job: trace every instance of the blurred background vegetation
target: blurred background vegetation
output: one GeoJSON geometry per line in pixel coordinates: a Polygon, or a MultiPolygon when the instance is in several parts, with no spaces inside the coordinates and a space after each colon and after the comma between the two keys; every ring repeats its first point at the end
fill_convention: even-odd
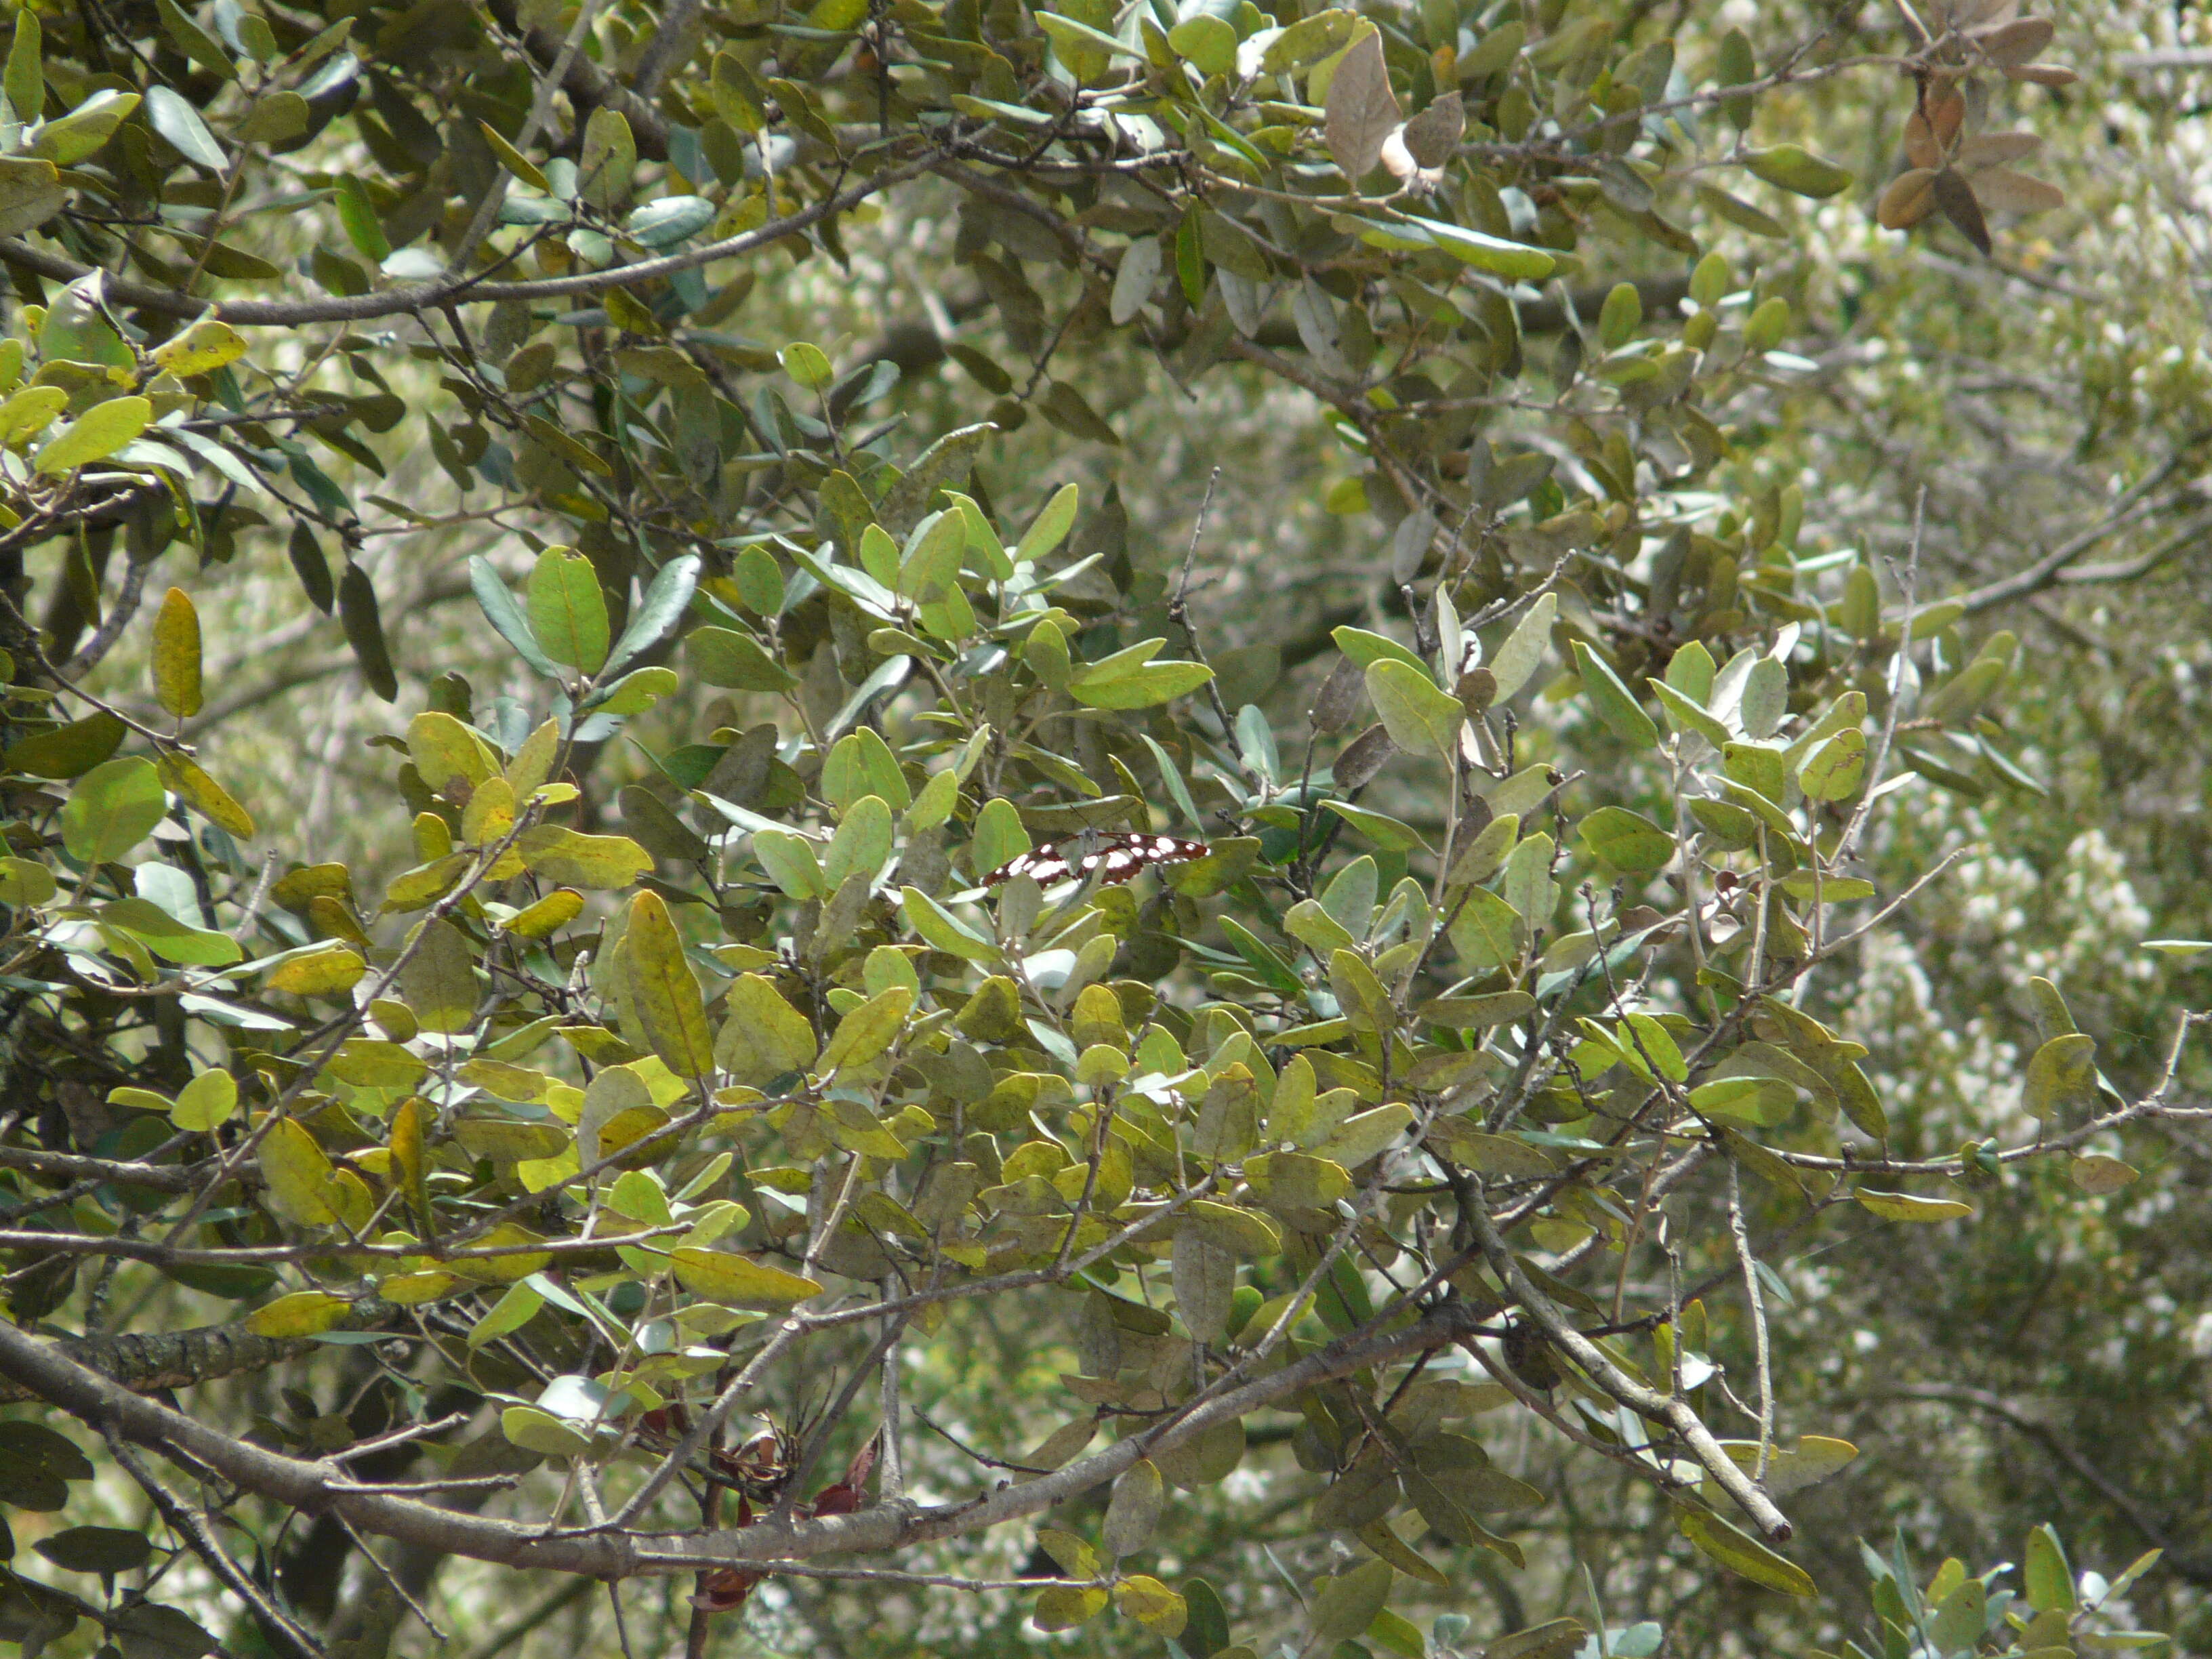
{"type": "MultiPolygon", "coordinates": [[[[1815,143],[1857,174],[1845,195],[1790,205],[1786,238],[1715,232],[1745,285],[1790,299],[1803,369],[1734,412],[1763,440],[1717,489],[1802,491],[1800,560],[1849,549],[1899,569],[1917,540],[1919,599],[1967,596],[1969,633],[2014,630],[2035,666],[2002,715],[2016,781],[1914,789],[1870,848],[1878,882],[1971,847],[1942,882],[1814,988],[1828,1018],[1864,1045],[1901,1145],[1929,1154],[2024,1128],[2003,1104],[2036,1034],[2027,978],[2060,982],[2124,1094],[2152,1084],[2180,1011],[2207,1000],[2207,961],[2143,952],[2145,937],[2207,934],[2207,686],[2212,686],[2212,500],[2202,482],[2212,428],[2212,366],[2204,349],[2212,258],[2212,21],[2195,7],[2117,0],[2061,19],[2075,87],[2027,93],[2065,208],[2014,228],[1985,259],[1947,227],[1898,235],[1871,220],[1910,95],[1880,74],[1840,75],[1762,103],[1763,135],[1815,143]]],[[[1656,1620],[1681,1656],[1828,1649],[1867,1616],[1860,1540],[1981,1568],[2017,1559],[2033,1525],[2056,1522],[2079,1565],[2118,1569],[2154,1545],[2168,1553],[2133,1591],[2133,1622],[2212,1651],[2212,1173],[2201,1138],[2152,1133],[2130,1146],[2144,1179],[2112,1198],[2086,1201],[2054,1167],[1991,1183],[1972,1227],[1897,1229],[1863,1218],[1771,1264],[1780,1426],[1844,1435],[1863,1455],[1797,1503],[1802,1559],[1825,1593],[1812,1612],[1711,1572],[1649,1491],[1516,1419],[1496,1456],[1558,1498],[1517,1531],[1529,1572],[1474,1554],[1425,1608],[1508,1630],[1588,1608],[1583,1568],[1614,1627],[1656,1620]]],[[[1139,604],[1158,605],[1206,508],[1193,606],[1232,706],[1256,702],[1292,732],[1331,662],[1330,627],[1392,623],[1391,529],[1337,489],[1364,465],[1305,392],[1250,366],[1160,359],[1121,333],[1074,327],[1054,360],[1119,441],[1085,444],[1036,417],[993,443],[978,473],[1008,523],[1021,524],[1064,482],[1083,486],[1079,547],[1127,555],[1139,604]]],[[[546,524],[477,479],[466,492],[428,445],[364,436],[381,474],[331,453],[318,462],[369,507],[357,556],[376,584],[398,696],[373,696],[336,620],[303,602],[289,526],[242,523],[191,585],[210,641],[205,759],[294,849],[352,865],[366,885],[412,861],[376,738],[465,675],[480,707],[524,677],[469,599],[465,562],[479,553],[520,574],[546,524]]],[[[903,371],[866,418],[902,422],[913,444],[968,421],[990,391],[942,349],[957,342],[1016,359],[962,257],[962,194],[924,183],[845,220],[846,264],[767,256],[722,328],[762,346],[815,341],[840,368],[882,356],[903,371]]],[[[718,1652],[848,1656],[1153,1650],[1157,1641],[1115,1623],[1041,1639],[1018,1592],[958,1598],[776,1580],[718,1632],[718,1652]]],[[[1024,1444],[1059,1420],[1048,1386],[1073,1352],[1040,1340],[1052,1303],[957,1306],[912,1358],[909,1402],[947,1437],[914,1436],[912,1483],[965,1480],[950,1440],[1024,1444]]],[[[1259,1448],[1241,1472],[1174,1510],[1159,1571],[1221,1583],[1237,1626],[1286,1597],[1271,1546],[1320,1565],[1291,1500],[1288,1455],[1259,1448]]],[[[609,1652],[606,1591],[453,1560],[424,1582],[453,1654],[609,1652]]],[[[1873,3],[1675,4],[1592,4],[1703,62],[1727,28],[1845,53],[1896,22],[1873,3]]],[[[416,345],[431,319],[393,317],[359,325],[379,376],[409,411],[434,423],[466,417],[416,345]]],[[[199,1397],[227,1419],[342,1408],[349,1378],[333,1358],[304,1403],[260,1376],[204,1384],[199,1397]]],[[[759,717],[745,696],[672,698],[636,728],[652,750],[759,717]]],[[[1678,280],[1682,260],[1662,248],[1588,243],[1583,289],[1678,280]]],[[[672,1577],[629,1595],[636,1651],[669,1651],[689,1615],[672,1577]]],[[[937,1566],[1019,1574],[1032,1547],[1016,1536],[945,1548],[937,1566]]],[[[619,739],[596,758],[592,801],[653,779],[643,755],[619,739]]],[[[1525,342],[1537,404],[1547,361],[1580,347],[1558,312],[1525,342]]],[[[308,326],[266,355],[279,372],[328,354],[335,331],[308,326]]],[[[263,227],[269,258],[309,253],[306,219],[263,227]]],[[[780,1410],[803,1418],[829,1385],[814,1373],[786,1379],[780,1410]]],[[[644,39],[656,10],[631,0],[604,9],[607,29],[644,39]]],[[[1558,446],[1541,414],[1504,410],[1491,429],[1558,446]]],[[[141,659],[118,652],[88,685],[135,690],[141,659]]],[[[1718,1320],[1715,1356],[1747,1370],[1747,1333],[1718,1320]]],[[[101,1487],[118,1521],[136,1513],[137,1489],[101,1487]]],[[[161,1294],[216,1318],[222,1306],[171,1286],[161,1294]]]]}

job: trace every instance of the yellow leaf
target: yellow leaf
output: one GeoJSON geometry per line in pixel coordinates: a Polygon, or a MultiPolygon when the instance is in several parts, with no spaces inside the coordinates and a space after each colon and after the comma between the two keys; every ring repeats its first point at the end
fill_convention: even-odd
{"type": "Polygon", "coordinates": [[[302,1291],[279,1297],[249,1314],[244,1322],[252,1334],[267,1338],[310,1337],[334,1328],[349,1311],[351,1304],[343,1298],[319,1291],[302,1291]]]}
{"type": "Polygon", "coordinates": [[[156,349],[151,354],[155,364],[163,371],[181,379],[209,373],[245,356],[247,343],[236,330],[218,319],[205,316],[156,349]]]}
{"type": "Polygon", "coordinates": [[[726,1016],[717,1042],[715,1059],[739,1084],[763,1085],[785,1073],[805,1069],[812,1063],[817,1046],[811,1024],[778,994],[771,979],[758,974],[741,974],[730,986],[726,999],[726,1016]]]}
{"type": "Polygon", "coordinates": [[[684,1246],[671,1253],[678,1279],[691,1292],[723,1305],[776,1309],[790,1307],[821,1291],[820,1283],[737,1255],[684,1246]]]}
{"type": "Polygon", "coordinates": [[[641,892],[631,901],[629,922],[621,945],[631,957],[633,1003],[648,1042],[670,1069],[679,1076],[698,1079],[713,1069],[714,1044],[699,987],[684,953],[683,943],[664,901],[657,893],[641,892]]]}
{"type": "Polygon", "coordinates": [[[538,825],[522,834],[516,847],[528,867],[557,884],[587,889],[611,889],[629,885],[653,867],[653,858],[629,836],[587,835],[558,825],[538,825]]]}
{"type": "Polygon", "coordinates": [[[255,822],[245,808],[192,759],[174,752],[159,756],[156,764],[164,785],[203,817],[240,840],[252,839],[255,833],[255,822]]]}
{"type": "Polygon", "coordinates": [[[1115,1587],[1114,1596],[1117,1609],[1123,1616],[1133,1618],[1155,1633],[1172,1640],[1182,1633],[1187,1621],[1188,1607],[1185,1597],[1170,1589],[1158,1578],[1140,1574],[1125,1577],[1115,1587]]]}
{"type": "Polygon", "coordinates": [[[418,1097],[410,1097],[393,1112],[389,1133],[389,1149],[398,1169],[405,1194],[426,1225],[429,1222],[430,1212],[425,1182],[425,1163],[422,1114],[422,1103],[418,1097]]]}
{"type": "Polygon", "coordinates": [[[513,789],[502,777],[493,776],[477,785],[463,813],[462,838],[465,844],[482,847],[496,843],[512,830],[516,815],[513,789]]]}
{"type": "Polygon", "coordinates": [[[457,1290],[461,1281],[451,1273],[434,1271],[425,1271],[390,1275],[378,1281],[378,1294],[385,1300],[398,1306],[414,1306],[440,1299],[457,1290]]]}
{"type": "Polygon", "coordinates": [[[376,1199],[362,1176],[351,1170],[336,1170],[324,1195],[337,1220],[349,1231],[358,1234],[368,1226],[376,1210],[376,1199]]]}
{"type": "Polygon", "coordinates": [[[235,1112],[239,1100],[235,1081],[228,1072],[210,1069],[196,1076],[179,1092],[171,1110],[172,1121],[179,1129],[204,1133],[228,1121],[235,1112]]]}
{"type": "Polygon", "coordinates": [[[273,1207],[283,1218],[301,1226],[329,1225],[335,1215],[327,1196],[333,1172],[330,1160],[308,1131],[289,1118],[272,1122],[258,1151],[258,1159],[273,1207]]]}
{"type": "Polygon", "coordinates": [[[466,936],[452,923],[438,918],[425,924],[414,951],[400,969],[400,981],[407,1003],[425,1031],[448,1034],[467,1030],[474,1021],[478,994],[471,945],[466,936]]]}
{"type": "Polygon", "coordinates": [[[1917,1223],[1936,1222],[1973,1215],[1972,1206],[1960,1200],[1925,1198],[1911,1194],[1858,1188],[1852,1194],[1862,1206],[1881,1218],[1896,1221],[1917,1223]]]}
{"type": "Polygon", "coordinates": [[[505,923],[504,931],[527,938],[544,938],[560,929],[580,915],[584,904],[582,895],[573,888],[559,888],[518,912],[505,923]]]}
{"type": "Polygon", "coordinates": [[[264,981],[264,989],[301,996],[335,995],[349,990],[366,974],[367,963],[357,952],[343,945],[333,945],[289,958],[271,969],[264,981]]]}
{"type": "MultiPolygon", "coordinates": [[[[487,1283],[508,1284],[524,1279],[544,1267],[552,1260],[549,1252],[526,1250],[494,1256],[463,1256],[447,1261],[445,1270],[465,1278],[487,1283]]],[[[521,1246],[544,1243],[542,1237],[514,1223],[501,1223],[464,1248],[470,1251],[521,1246]]]]}
{"type": "Polygon", "coordinates": [[[201,628],[191,599],[180,588],[170,587],[155,618],[151,673],[155,699],[166,712],[182,720],[198,713],[203,705],[201,628]]]}
{"type": "Polygon", "coordinates": [[[1815,1584],[1802,1569],[1719,1516],[1699,1510],[1683,1509],[1677,1513],[1680,1529],[1699,1550],[1730,1571],[1757,1583],[1787,1595],[1809,1597],[1816,1593],[1815,1584]]]}
{"type": "Polygon", "coordinates": [[[1054,1632],[1073,1628],[1097,1616],[1107,1606],[1108,1592],[1103,1588],[1053,1583],[1038,1592],[1032,1615],[1033,1621],[1041,1631],[1054,1632]]]}
{"type": "Polygon", "coordinates": [[[420,713],[410,720],[408,732],[408,750],[426,786],[434,793],[458,778],[472,787],[499,771],[497,762],[485,744],[453,715],[434,710],[420,713]]]}
{"type": "Polygon", "coordinates": [[[817,1068],[825,1074],[842,1068],[861,1066],[882,1054],[892,1043],[902,1028],[914,1000],[912,992],[903,986],[891,987],[845,1016],[821,1055],[817,1068]]]}

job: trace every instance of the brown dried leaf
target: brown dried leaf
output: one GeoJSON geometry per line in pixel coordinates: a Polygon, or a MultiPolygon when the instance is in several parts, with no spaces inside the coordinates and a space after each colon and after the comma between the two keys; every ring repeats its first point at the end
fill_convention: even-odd
{"type": "Polygon", "coordinates": [[[1964,31],[2003,23],[2018,15],[2020,0],[1962,0],[1953,10],[1952,20],[1954,26],[1964,31]]]}
{"type": "Polygon", "coordinates": [[[1934,208],[1935,199],[1932,185],[1936,174],[1930,168],[1917,167],[1899,175],[1885,191],[1877,205],[1876,220],[1885,229],[1905,230],[1922,222],[1934,208]]]}
{"type": "Polygon", "coordinates": [[[1935,173],[1929,183],[1936,204],[1944,215],[1986,257],[1991,251],[1991,241],[1979,203],[1963,175],[1948,167],[1935,173]]]}
{"type": "Polygon", "coordinates": [[[1467,125],[1464,107],[1459,94],[1454,90],[1438,96],[1419,115],[1406,123],[1400,136],[1411,155],[1424,168],[1440,168],[1450,160],[1467,125]]]}
{"type": "Polygon", "coordinates": [[[1328,149],[1347,179],[1354,184],[1378,163],[1385,140],[1401,121],[1401,111],[1390,86],[1379,32],[1370,29],[1348,48],[1331,79],[1327,101],[1324,136],[1328,149]]]}
{"type": "Polygon", "coordinates": [[[2022,214],[2048,211],[2063,206],[2066,201],[2063,190],[2045,181],[2000,167],[1977,173],[1973,185],[1984,206],[1989,210],[2022,214]]]}
{"type": "Polygon", "coordinates": [[[1340,656],[1316,694],[1310,711],[1310,719],[1316,733],[1328,734],[1344,729],[1358,713],[1365,698],[1364,669],[1352,658],[1340,656]]]}
{"type": "Polygon", "coordinates": [[[2028,64],[2053,40],[2056,27],[2049,18],[2025,17],[1969,31],[1971,37],[1991,62],[2004,69],[2028,64]]]}
{"type": "Polygon", "coordinates": [[[1908,116],[1904,136],[1904,153],[1913,168],[1922,170],[1932,170],[1943,165],[1943,149],[1936,140],[1928,118],[1921,109],[1916,109],[1908,116]]]}
{"type": "Polygon", "coordinates": [[[2031,82],[2051,88],[2064,88],[2074,84],[2080,78],[2074,70],[2062,65],[2045,64],[2028,64],[2006,67],[2003,71],[2008,79],[2031,82]]]}
{"type": "Polygon", "coordinates": [[[2042,140],[2038,135],[2025,131],[1981,135],[1960,145],[1954,161],[1960,167],[1970,170],[2002,166],[2031,155],[2041,147],[2042,140]]]}
{"type": "Polygon", "coordinates": [[[1379,723],[1370,726],[1340,750],[1332,769],[1335,787],[1340,792],[1347,793],[1360,788],[1372,779],[1396,750],[1385,727],[1379,723]]]}
{"type": "Polygon", "coordinates": [[[1921,104],[1927,118],[1934,142],[1946,153],[1957,142],[1968,110],[1965,94],[1955,82],[1946,81],[1929,87],[1921,104]]]}

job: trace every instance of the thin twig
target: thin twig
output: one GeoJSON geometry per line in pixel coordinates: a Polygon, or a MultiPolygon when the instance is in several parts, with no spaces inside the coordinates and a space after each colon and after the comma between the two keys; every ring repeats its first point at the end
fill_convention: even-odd
{"type": "Polygon", "coordinates": [[[1769,1334],[1758,1264],[1751,1246],[1741,1200],[1739,1167],[1733,1158],[1728,1163],[1728,1213],[1729,1226],[1741,1261],[1753,1329],[1758,1397],[1759,1448],[1753,1480],[1765,1486],[1774,1431],[1775,1412],[1771,1370],[1769,1334]]]}
{"type": "Polygon", "coordinates": [[[1923,484],[1916,498],[1912,532],[1907,562],[1900,580],[1904,592],[1904,609],[1899,642],[1893,669],[1890,701],[1878,741],[1867,770],[1864,792],[1829,861],[1831,867],[1841,868],[1869,821],[1878,794],[1902,708],[1912,644],[1911,632],[1915,617],[1917,571],[1921,553],[1927,489],[1923,484]]]}

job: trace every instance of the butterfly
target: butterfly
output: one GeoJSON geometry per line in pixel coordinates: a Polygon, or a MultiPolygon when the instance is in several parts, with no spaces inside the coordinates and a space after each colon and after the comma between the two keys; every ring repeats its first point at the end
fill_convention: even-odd
{"type": "Polygon", "coordinates": [[[1107,885],[1127,881],[1148,867],[1198,860],[1210,850],[1206,842],[1162,835],[1125,832],[1114,834],[1072,836],[1053,841],[1020,854],[981,878],[983,887],[994,886],[1016,877],[1027,876],[1044,887],[1076,878],[1088,878],[1096,873],[1107,885]]]}

